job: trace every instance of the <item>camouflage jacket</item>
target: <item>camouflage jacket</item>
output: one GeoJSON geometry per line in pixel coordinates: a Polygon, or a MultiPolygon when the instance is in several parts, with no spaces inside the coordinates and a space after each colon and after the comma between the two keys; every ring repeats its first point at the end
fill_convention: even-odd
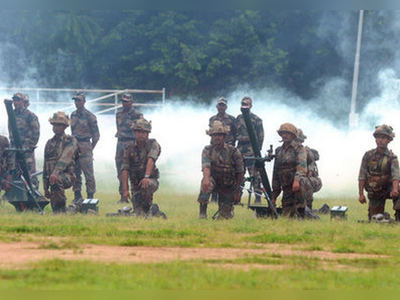
{"type": "MultiPolygon", "coordinates": [[[[238,148],[242,145],[246,145],[250,144],[250,140],[243,116],[244,115],[239,115],[236,119],[237,132],[238,148]]],[[[260,148],[261,149],[263,144],[264,138],[264,134],[263,123],[261,119],[259,117],[252,113],[250,113],[251,122],[252,122],[254,129],[260,148]]]]}
{"type": "Polygon", "coordinates": [[[219,152],[214,146],[210,145],[205,147],[202,152],[202,169],[209,168],[211,171],[211,175],[219,186],[229,187],[235,185],[238,173],[244,173],[244,163],[241,151],[231,145],[224,143],[224,148],[219,152]]]}
{"type": "MultiPolygon", "coordinates": [[[[155,139],[148,139],[145,143],[144,147],[139,147],[136,141],[132,143],[126,148],[124,152],[123,163],[121,169],[124,170],[128,170],[130,175],[131,181],[137,186],[144,177],[148,160],[150,157],[156,162],[161,152],[161,147],[155,139]]],[[[159,178],[159,172],[155,164],[150,177],[155,179],[159,178]]]]}
{"type": "Polygon", "coordinates": [[[292,187],[294,181],[300,181],[301,178],[307,176],[307,154],[306,150],[302,145],[292,141],[287,150],[285,150],[284,145],[276,149],[276,154],[273,171],[272,189],[273,189],[272,197],[275,199],[278,197],[282,189],[287,189],[292,187]]]}
{"type": "Polygon", "coordinates": [[[132,108],[129,112],[125,112],[124,110],[119,110],[116,115],[116,120],[117,132],[115,136],[116,137],[120,139],[133,139],[135,138],[134,133],[131,129],[131,127],[134,121],[143,117],[142,113],[141,113],[136,109],[132,108]]]}
{"type": "Polygon", "coordinates": [[[10,153],[5,150],[10,146],[8,138],[0,135],[0,177],[4,175],[6,171],[8,171],[12,169],[12,157],[10,153]]]}
{"type": "Polygon", "coordinates": [[[100,135],[96,116],[85,108],[83,108],[82,111],[75,110],[71,115],[71,129],[72,135],[76,138],[78,142],[85,141],[90,142],[90,138],[92,141],[92,143],[96,144],[100,137],[100,135]]]}
{"type": "Polygon", "coordinates": [[[370,193],[388,192],[391,188],[391,183],[395,180],[400,180],[399,162],[396,156],[393,152],[386,149],[383,155],[380,155],[377,148],[366,152],[363,157],[360,169],[358,180],[361,181],[366,181],[365,189],[370,193]]]}
{"type": "MultiPolygon", "coordinates": [[[[24,109],[21,113],[16,110],[14,110],[17,126],[23,147],[31,150],[32,152],[36,146],[39,140],[40,132],[40,127],[38,119],[36,115],[28,109],[24,109]]],[[[10,123],[8,124],[9,130],[9,134],[12,146],[15,146],[12,132],[10,123]]]]}
{"type": "Polygon", "coordinates": [[[230,127],[230,132],[226,135],[225,142],[233,146],[235,145],[236,141],[237,132],[236,121],[235,117],[225,113],[222,117],[217,114],[218,115],[212,116],[209,120],[209,127],[211,127],[214,121],[217,120],[221,121],[223,124],[230,127]]]}
{"type": "Polygon", "coordinates": [[[76,152],[78,147],[76,138],[70,135],[64,134],[60,139],[55,136],[46,143],[44,155],[43,180],[43,185],[45,190],[47,190],[49,186],[49,176],[54,173],[54,174],[59,175],[64,172],[72,174],[74,169],[76,152]]]}

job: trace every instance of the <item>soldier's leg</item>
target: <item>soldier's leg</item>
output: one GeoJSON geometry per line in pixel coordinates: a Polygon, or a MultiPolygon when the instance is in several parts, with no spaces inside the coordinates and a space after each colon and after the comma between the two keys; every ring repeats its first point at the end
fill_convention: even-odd
{"type": "Polygon", "coordinates": [[[377,214],[383,214],[385,210],[385,204],[386,200],[384,199],[370,197],[369,200],[368,217],[370,221],[372,217],[373,216],[377,214]]]}
{"type": "Polygon", "coordinates": [[[116,151],[115,161],[117,172],[117,177],[119,182],[119,186],[118,190],[120,195],[120,199],[119,202],[123,203],[122,194],[123,193],[122,188],[122,171],[121,169],[123,161],[123,157],[124,153],[125,145],[123,142],[117,142],[116,151]]]}
{"type": "Polygon", "coordinates": [[[282,210],[283,216],[287,217],[292,218],[296,217],[297,213],[297,209],[296,205],[295,196],[293,192],[292,191],[292,186],[282,187],[283,194],[282,199],[282,210]]]}
{"type": "Polygon", "coordinates": [[[155,179],[150,179],[149,186],[146,188],[142,188],[141,191],[141,196],[143,201],[142,204],[143,211],[144,211],[146,215],[149,213],[150,208],[153,203],[153,194],[157,191],[159,186],[159,182],[155,179]]]}
{"type": "Polygon", "coordinates": [[[233,196],[229,195],[228,196],[221,193],[219,193],[219,199],[218,203],[219,207],[219,212],[218,219],[229,219],[233,218],[234,214],[234,208],[233,204],[232,197],[233,196]]]}
{"type": "Polygon", "coordinates": [[[82,156],[80,153],[75,162],[74,172],[76,180],[75,181],[73,185],[73,190],[75,195],[75,199],[73,200],[78,200],[81,198],[82,198],[81,192],[82,186],[82,167],[81,169],[82,156]]]}
{"type": "Polygon", "coordinates": [[[261,201],[262,190],[261,189],[261,179],[258,171],[256,170],[254,162],[249,162],[249,160],[246,164],[246,166],[250,176],[253,177],[253,189],[255,193],[255,203],[260,203],[261,201]]]}
{"type": "Polygon", "coordinates": [[[62,185],[58,183],[56,183],[50,187],[50,201],[52,209],[54,214],[62,213],[66,212],[66,198],[64,189],[62,185]]]}
{"type": "Polygon", "coordinates": [[[399,222],[400,220],[400,197],[399,197],[395,199],[393,199],[393,208],[395,212],[395,221],[399,222]]]}
{"type": "Polygon", "coordinates": [[[300,192],[303,199],[308,208],[312,209],[313,197],[313,193],[314,189],[313,188],[312,179],[307,177],[303,177],[305,178],[301,178],[300,183],[300,192]]]}
{"type": "Polygon", "coordinates": [[[209,201],[210,195],[214,189],[215,185],[215,181],[213,177],[210,177],[210,184],[211,182],[210,188],[209,190],[205,192],[201,191],[201,186],[200,188],[200,192],[197,200],[200,204],[199,208],[200,208],[199,214],[199,218],[202,219],[206,219],[207,217],[207,208],[209,201]]]}
{"type": "Polygon", "coordinates": [[[83,172],[85,176],[86,186],[87,198],[93,198],[96,191],[96,186],[94,174],[93,161],[93,153],[91,147],[91,143],[87,142],[85,142],[80,146],[81,156],[80,163],[81,169],[83,172]]]}

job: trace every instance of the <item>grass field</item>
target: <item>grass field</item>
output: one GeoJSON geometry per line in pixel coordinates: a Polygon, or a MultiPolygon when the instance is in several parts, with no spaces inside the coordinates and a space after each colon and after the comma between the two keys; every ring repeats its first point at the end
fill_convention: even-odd
{"type": "MultiPolygon", "coordinates": [[[[348,205],[348,221],[331,221],[329,215],[323,215],[321,221],[300,221],[281,218],[277,220],[256,219],[247,207],[236,207],[234,220],[227,221],[213,221],[210,217],[217,209],[215,203],[209,206],[209,220],[199,220],[196,194],[168,193],[168,188],[163,188],[156,194],[155,201],[168,216],[168,220],[121,217],[109,218],[104,215],[108,212],[116,212],[120,206],[113,189],[103,186],[102,192],[95,194],[100,200],[100,215],[52,215],[49,206],[43,215],[32,213],[17,213],[10,204],[3,202],[0,207],[1,220],[0,233],[0,245],[30,243],[40,250],[63,254],[69,251],[78,256],[84,254],[89,247],[130,248],[133,261],[138,250],[172,252],[183,249],[177,258],[154,262],[137,258],[133,263],[129,259],[117,261],[105,258],[81,260],[47,257],[46,253],[39,259],[24,264],[8,265],[2,264],[0,271],[0,289],[199,289],[400,289],[400,272],[398,268],[400,261],[400,229],[398,225],[357,223],[357,219],[366,219],[367,206],[361,206],[355,199],[316,199],[315,208],[325,203],[329,205],[348,205]],[[190,258],[184,258],[185,249],[206,249],[190,258]]],[[[387,210],[391,212],[390,203],[387,210]]]]}

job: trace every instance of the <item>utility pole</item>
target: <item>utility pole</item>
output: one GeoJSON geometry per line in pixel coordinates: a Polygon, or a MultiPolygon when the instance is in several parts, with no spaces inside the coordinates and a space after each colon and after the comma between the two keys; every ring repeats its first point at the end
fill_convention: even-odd
{"type": "Polygon", "coordinates": [[[360,56],[361,45],[362,35],[363,24],[364,10],[360,10],[359,19],[358,31],[357,44],[355,60],[353,80],[352,89],[351,103],[351,107],[349,117],[349,125],[350,129],[355,128],[358,126],[359,116],[356,112],[356,103],[358,83],[359,72],[360,56]]]}

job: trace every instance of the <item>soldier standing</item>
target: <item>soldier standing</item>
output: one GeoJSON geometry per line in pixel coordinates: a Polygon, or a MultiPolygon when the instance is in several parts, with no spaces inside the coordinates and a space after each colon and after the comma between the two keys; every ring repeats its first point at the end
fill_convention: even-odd
{"type": "MultiPolygon", "coordinates": [[[[255,161],[253,160],[246,159],[246,157],[253,157],[254,155],[253,149],[251,144],[250,139],[245,122],[243,115],[239,115],[236,119],[237,130],[238,132],[237,136],[238,144],[237,146],[241,152],[244,158],[246,168],[250,176],[254,178],[253,184],[254,190],[256,194],[255,200],[256,204],[261,202],[261,196],[262,192],[260,184],[261,184],[261,179],[259,173],[255,167],[255,161]]],[[[261,150],[263,145],[264,137],[264,132],[262,120],[256,115],[250,112],[251,121],[253,125],[257,140],[261,150]]],[[[242,107],[245,107],[251,109],[252,107],[252,99],[249,97],[244,97],[241,103],[242,107]]]]}
{"type": "Polygon", "coordinates": [[[46,198],[50,199],[51,206],[54,213],[62,213],[66,211],[66,201],[65,190],[71,187],[75,181],[74,168],[74,159],[78,146],[75,137],[65,134],[65,130],[69,125],[69,120],[64,112],[57,112],[48,120],[53,126],[54,137],[47,142],[45,148],[43,174],[43,181],[45,196],[46,198]]]}
{"type": "Polygon", "coordinates": [[[129,192],[128,179],[129,177],[131,183],[132,201],[134,212],[137,216],[148,216],[153,200],[153,195],[159,186],[158,177],[159,179],[159,172],[155,164],[161,152],[161,148],[155,139],[149,139],[149,134],[151,131],[151,123],[144,119],[137,119],[132,126],[136,139],[125,149],[122,167],[122,178],[123,198],[127,203],[130,196],[129,192]]]}
{"type": "Polygon", "coordinates": [[[275,206],[276,200],[283,190],[282,203],[283,215],[291,217],[296,217],[305,218],[305,202],[303,193],[308,183],[307,174],[307,154],[305,148],[295,140],[297,137],[297,129],[292,123],[286,123],[281,125],[277,132],[282,137],[283,145],[277,148],[273,171],[272,190],[272,201],[275,206]]]}
{"type": "Polygon", "coordinates": [[[395,154],[390,150],[388,150],[388,144],[392,141],[395,136],[393,128],[384,124],[375,128],[374,135],[377,148],[366,152],[362,160],[359,175],[359,201],[362,205],[366,203],[366,198],[364,194],[364,188],[367,192],[369,202],[368,215],[369,221],[375,214],[383,214],[385,210],[385,205],[386,199],[393,198],[393,208],[395,211],[395,220],[400,222],[399,180],[400,181],[399,163],[395,154]]]}
{"type": "MultiPolygon", "coordinates": [[[[21,140],[22,146],[27,150],[25,153],[25,157],[28,169],[30,174],[34,174],[36,172],[35,149],[39,140],[40,132],[40,127],[38,119],[36,115],[27,108],[29,105],[29,99],[28,95],[20,93],[15,93],[12,98],[14,107],[14,112],[19,133],[21,140]]],[[[9,134],[12,147],[15,147],[14,140],[12,132],[10,122],[9,125],[9,134]]],[[[39,186],[39,182],[35,176],[32,180],[32,184],[33,184],[37,190],[39,186]]]]}
{"type": "Polygon", "coordinates": [[[8,191],[11,187],[11,183],[12,177],[11,173],[7,173],[12,170],[12,158],[10,157],[10,153],[5,150],[10,147],[9,141],[7,137],[0,135],[0,191],[3,190],[8,191]]]}
{"type": "Polygon", "coordinates": [[[124,150],[135,140],[135,135],[131,128],[131,127],[135,121],[144,117],[138,110],[133,108],[133,99],[132,95],[128,93],[124,93],[121,99],[123,108],[117,112],[116,117],[117,134],[114,136],[118,138],[117,144],[116,151],[115,161],[117,170],[117,174],[119,182],[119,192],[121,197],[119,202],[124,202],[122,195],[123,194],[122,185],[122,166],[124,154],[124,150]]]}
{"type": "MultiPolygon", "coordinates": [[[[319,155],[318,151],[307,146],[305,146],[306,151],[307,155],[307,178],[309,179],[303,187],[303,194],[306,201],[308,207],[312,210],[313,198],[313,194],[319,191],[322,187],[322,181],[319,175],[318,167],[316,162],[319,160],[319,155]]],[[[302,145],[307,137],[299,127],[297,130],[297,137],[296,141],[302,145]]]]}
{"type": "Polygon", "coordinates": [[[234,209],[233,205],[239,203],[241,192],[240,186],[243,180],[244,174],[244,168],[243,157],[240,151],[232,145],[226,143],[225,140],[229,130],[223,123],[217,120],[212,125],[206,133],[212,137],[211,145],[205,147],[202,152],[202,166],[203,178],[201,184],[201,190],[198,199],[200,206],[199,218],[207,218],[207,207],[210,194],[214,191],[218,193],[219,218],[228,219],[234,217],[234,209]]]}
{"type": "Polygon", "coordinates": [[[100,137],[100,135],[97,123],[97,119],[95,115],[85,108],[86,99],[84,93],[78,93],[72,98],[75,102],[76,110],[71,115],[71,130],[72,134],[76,139],[78,143],[78,151],[76,161],[75,169],[74,171],[76,178],[73,188],[75,198],[74,201],[75,202],[82,198],[81,190],[82,188],[82,170],[85,176],[86,186],[87,198],[93,198],[96,191],[96,187],[93,164],[93,151],[100,137]]]}

